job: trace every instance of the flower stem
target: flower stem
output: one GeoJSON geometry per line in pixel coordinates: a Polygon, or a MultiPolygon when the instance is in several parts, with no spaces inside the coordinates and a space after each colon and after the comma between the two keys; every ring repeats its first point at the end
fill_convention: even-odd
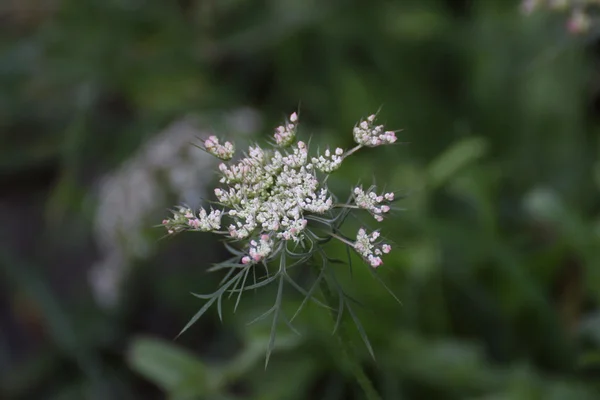
{"type": "Polygon", "coordinates": [[[345,158],[349,156],[355,152],[359,150],[364,146],[360,144],[359,144],[344,154],[344,158],[345,158]]]}
{"type": "MultiPolygon", "coordinates": [[[[352,373],[358,384],[365,394],[367,400],[383,400],[375,389],[371,381],[367,376],[356,356],[344,322],[342,321],[336,333],[337,339],[347,364],[350,368],[352,373]]],[[[331,309],[331,317],[335,323],[336,317],[335,312],[336,300],[326,279],[322,279],[320,282],[320,289],[324,296],[326,303],[331,309]]],[[[315,269],[319,268],[314,264],[315,269]]],[[[342,310],[338,310],[340,313],[342,310]]]]}

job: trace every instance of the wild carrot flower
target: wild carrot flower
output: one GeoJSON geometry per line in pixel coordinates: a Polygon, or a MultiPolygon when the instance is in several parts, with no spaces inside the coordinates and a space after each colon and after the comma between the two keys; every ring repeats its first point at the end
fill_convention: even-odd
{"type": "MultiPolygon", "coordinates": [[[[220,299],[225,292],[238,294],[238,303],[243,291],[277,281],[282,285],[284,280],[305,294],[306,298],[318,302],[310,288],[307,292],[293,281],[288,271],[293,265],[306,264],[320,257],[323,267],[316,284],[330,273],[325,267],[329,261],[322,246],[332,239],[337,239],[360,255],[373,269],[382,265],[384,255],[390,252],[391,246],[379,240],[380,234],[377,230],[369,234],[361,227],[353,241],[339,231],[349,213],[362,209],[369,211],[378,222],[390,211],[394,193],[377,194],[373,186],[365,192],[360,186],[353,189],[347,203],[339,204],[327,186],[325,177],[341,167],[346,158],[361,148],[392,144],[397,140],[394,132],[376,124],[376,116],[372,115],[354,127],[354,138],[358,145],[348,151],[338,147],[332,151],[328,148],[321,154],[310,156],[308,146],[305,142],[297,140],[298,114],[293,112],[285,123],[274,130],[272,148],[250,146],[240,159],[221,163],[218,168],[220,186],[214,189],[216,199],[209,211],[203,208],[197,211],[181,206],[174,209],[172,217],[162,222],[168,233],[173,234],[185,231],[213,231],[235,245],[226,245],[234,257],[214,269],[228,269],[229,273],[221,287],[210,296],[199,296],[209,301],[183,330],[188,328],[216,299],[220,299]],[[255,284],[245,285],[249,270],[260,263],[268,273],[264,280],[256,282],[256,270],[253,275],[255,284]],[[269,275],[269,268],[276,259],[279,265],[277,273],[269,275]]],[[[222,143],[214,135],[203,142],[206,151],[225,161],[232,159],[235,147],[229,142],[222,143]]],[[[338,294],[343,305],[350,310],[350,305],[343,301],[347,295],[340,289],[338,294]]]]}
{"type": "Polygon", "coordinates": [[[220,144],[219,139],[215,136],[211,136],[206,140],[204,142],[204,146],[206,151],[220,159],[225,160],[229,160],[233,157],[235,149],[232,143],[227,141],[223,144],[220,144]]]}
{"type": "Polygon", "coordinates": [[[361,187],[356,187],[353,192],[353,193],[357,206],[370,212],[378,222],[382,222],[383,218],[382,214],[388,213],[391,209],[388,203],[394,200],[394,192],[385,193],[381,195],[377,195],[374,191],[368,191],[366,194],[361,187]]]}
{"type": "Polygon", "coordinates": [[[397,139],[394,131],[384,131],[384,125],[375,125],[376,115],[374,114],[369,116],[366,120],[362,120],[358,125],[356,125],[353,132],[355,141],[363,146],[374,147],[386,144],[393,144],[397,139]]]}

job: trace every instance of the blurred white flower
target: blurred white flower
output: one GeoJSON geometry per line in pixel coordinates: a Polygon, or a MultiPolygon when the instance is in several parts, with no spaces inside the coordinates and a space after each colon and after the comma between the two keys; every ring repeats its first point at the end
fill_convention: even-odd
{"type": "MultiPolygon", "coordinates": [[[[206,196],[207,184],[214,178],[210,172],[216,164],[215,158],[191,145],[201,137],[209,136],[209,126],[202,126],[202,122],[192,117],[187,117],[175,122],[146,143],[121,166],[103,178],[99,184],[97,192],[98,205],[94,223],[95,237],[103,258],[93,265],[89,274],[90,283],[97,302],[105,307],[113,307],[118,301],[122,282],[128,272],[128,266],[132,260],[148,257],[153,244],[144,233],[154,225],[153,221],[173,199],[169,194],[173,195],[180,202],[196,206],[197,199],[206,196]]],[[[257,131],[261,122],[257,112],[249,109],[240,109],[224,116],[224,130],[231,136],[257,131]]],[[[189,222],[189,229],[208,230],[220,224],[220,211],[214,210],[208,213],[202,212],[189,222]]],[[[212,154],[226,158],[233,154],[233,145],[213,140],[212,154]]]]}

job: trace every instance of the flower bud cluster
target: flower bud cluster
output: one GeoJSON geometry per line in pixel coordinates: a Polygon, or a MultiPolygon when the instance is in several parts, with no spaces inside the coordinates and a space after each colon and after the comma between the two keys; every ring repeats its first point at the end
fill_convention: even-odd
{"type": "Polygon", "coordinates": [[[384,125],[375,125],[376,115],[374,114],[369,116],[366,120],[362,120],[359,124],[355,126],[353,131],[354,139],[358,144],[371,147],[395,143],[397,139],[394,131],[384,131],[384,125]]]}
{"type": "Polygon", "coordinates": [[[322,172],[326,173],[330,173],[334,171],[339,168],[343,160],[342,156],[344,152],[342,148],[337,148],[333,154],[328,148],[323,155],[318,156],[320,157],[313,157],[311,160],[315,168],[322,172]]]}
{"type": "Polygon", "coordinates": [[[277,145],[283,147],[287,147],[293,143],[296,135],[298,116],[295,112],[291,114],[288,122],[285,124],[277,127],[275,130],[274,138],[277,145]]]}
{"type": "Polygon", "coordinates": [[[386,204],[394,200],[394,192],[385,193],[381,195],[377,195],[373,190],[369,190],[365,193],[362,187],[355,187],[353,191],[354,199],[357,206],[370,212],[379,223],[383,220],[383,214],[390,212],[390,206],[386,204]]]}
{"type": "MultiPolygon", "coordinates": [[[[395,142],[396,138],[393,132],[383,130],[383,126],[374,126],[375,115],[370,116],[355,128],[354,133],[358,146],[347,152],[338,147],[333,151],[328,149],[321,155],[309,157],[308,145],[296,139],[298,115],[294,112],[285,124],[277,128],[274,134],[275,148],[267,149],[252,145],[240,160],[229,163],[221,163],[219,167],[221,187],[214,188],[215,197],[222,210],[201,210],[196,214],[188,208],[180,207],[171,218],[162,222],[170,234],[185,230],[212,231],[239,241],[246,241],[240,260],[243,265],[266,262],[275,255],[275,249],[282,249],[281,241],[292,241],[298,243],[304,241],[310,214],[327,214],[331,217],[334,207],[363,208],[373,214],[376,220],[381,221],[383,214],[389,211],[389,206],[385,203],[393,200],[393,193],[387,193],[380,196],[371,191],[365,192],[360,188],[354,188],[354,200],[356,205],[336,205],[332,195],[318,174],[328,174],[338,169],[347,156],[364,146],[371,147],[395,142]],[[223,215],[228,221],[222,223],[223,215]]],[[[204,142],[205,150],[223,160],[228,160],[233,156],[234,148],[230,142],[220,143],[214,135],[204,142]]],[[[362,244],[357,241],[355,248],[373,267],[381,265],[381,253],[389,251],[389,247],[374,248],[368,241],[362,244]]]]}
{"type": "Polygon", "coordinates": [[[204,141],[204,147],[207,152],[216,157],[222,160],[229,160],[233,157],[235,150],[234,146],[231,142],[227,141],[223,144],[219,144],[219,139],[215,136],[211,136],[204,141]]]}
{"type": "Polygon", "coordinates": [[[374,268],[376,268],[383,264],[381,256],[390,252],[392,247],[388,244],[378,244],[376,242],[380,235],[379,231],[374,231],[369,236],[364,228],[359,228],[354,246],[355,250],[374,268]]]}
{"type": "Polygon", "coordinates": [[[205,209],[201,209],[197,215],[189,208],[180,206],[175,210],[173,212],[173,218],[163,220],[163,224],[167,229],[168,233],[171,234],[185,230],[202,231],[206,232],[216,230],[220,228],[223,211],[211,209],[209,214],[205,209]]]}
{"type": "Polygon", "coordinates": [[[267,234],[260,235],[259,241],[251,240],[250,243],[249,252],[248,250],[249,255],[245,256],[241,259],[242,264],[257,263],[269,256],[273,249],[273,242],[267,234]]]}

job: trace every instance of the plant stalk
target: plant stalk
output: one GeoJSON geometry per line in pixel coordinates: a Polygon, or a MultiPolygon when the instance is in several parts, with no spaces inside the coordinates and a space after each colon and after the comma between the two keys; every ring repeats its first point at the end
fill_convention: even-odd
{"type": "MultiPolygon", "coordinates": [[[[358,384],[365,394],[367,400],[383,400],[379,394],[375,389],[371,381],[367,376],[355,354],[352,343],[348,334],[344,321],[341,321],[336,334],[340,348],[348,365],[358,384]]],[[[336,300],[326,279],[322,279],[320,282],[320,289],[324,296],[326,303],[331,309],[331,317],[335,323],[336,317],[335,312],[336,300]]],[[[318,268],[315,264],[315,268],[318,269],[318,268]]]]}

